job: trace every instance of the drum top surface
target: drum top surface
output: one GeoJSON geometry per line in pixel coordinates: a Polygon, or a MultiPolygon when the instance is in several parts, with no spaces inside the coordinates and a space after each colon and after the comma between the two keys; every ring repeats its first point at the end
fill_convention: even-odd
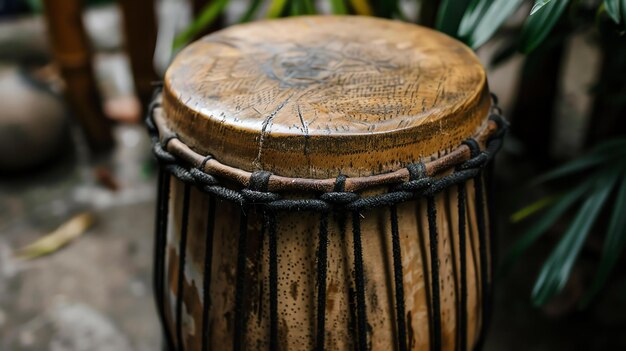
{"type": "Polygon", "coordinates": [[[199,153],[210,154],[224,163],[250,171],[264,169],[286,176],[322,178],[342,173],[350,176],[375,174],[394,170],[409,163],[447,151],[477,132],[485,120],[490,103],[484,69],[472,51],[461,43],[443,34],[411,24],[366,17],[310,16],[258,22],[234,26],[205,37],[184,49],[175,59],[166,73],[163,102],[168,125],[186,143],[199,153]]]}

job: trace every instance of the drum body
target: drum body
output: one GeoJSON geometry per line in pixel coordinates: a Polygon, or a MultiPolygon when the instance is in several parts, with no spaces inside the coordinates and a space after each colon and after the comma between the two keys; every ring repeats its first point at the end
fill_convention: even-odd
{"type": "Polygon", "coordinates": [[[505,125],[491,99],[483,69],[475,55],[462,44],[439,33],[409,24],[363,17],[317,17],[311,16],[237,26],[209,35],[182,51],[167,71],[164,85],[157,93],[147,121],[160,167],[155,259],[155,297],[169,350],[366,350],[467,351],[480,345],[488,318],[492,273],[487,166],[500,146],[505,125]]]}
{"type": "MultiPolygon", "coordinates": [[[[167,321],[173,336],[176,332],[176,299],[182,298],[182,328],[185,350],[202,350],[203,329],[208,330],[207,341],[210,350],[232,350],[235,333],[235,304],[240,224],[245,216],[247,236],[245,285],[244,289],[242,350],[267,350],[270,343],[269,254],[267,226],[259,209],[242,210],[238,204],[218,199],[193,187],[189,188],[178,179],[170,178],[169,199],[170,214],[167,235],[167,321]],[[185,219],[187,227],[186,260],[182,294],[178,289],[181,235],[185,219]],[[203,310],[209,302],[208,320],[204,323],[203,310]],[[208,252],[210,259],[210,272],[204,270],[208,252]],[[210,279],[208,296],[205,291],[205,279],[210,279]]],[[[480,255],[481,245],[489,245],[489,241],[481,241],[478,224],[474,180],[470,180],[462,186],[466,195],[461,200],[466,215],[465,238],[461,243],[459,230],[459,193],[456,185],[437,194],[433,197],[437,235],[436,251],[439,280],[439,307],[441,350],[458,350],[457,345],[464,337],[467,350],[471,350],[479,336],[482,320],[481,270],[491,263],[489,257],[482,263],[480,255]],[[461,244],[465,249],[465,277],[461,273],[461,244]],[[465,301],[461,299],[462,283],[466,292],[465,301]],[[465,337],[461,336],[461,328],[465,329],[465,337]]],[[[324,214],[303,212],[277,213],[278,309],[279,350],[313,350],[316,344],[317,291],[320,218],[324,214]]],[[[409,350],[431,350],[435,330],[432,255],[427,198],[407,202],[396,205],[401,263],[407,345],[409,350]]],[[[390,206],[360,212],[368,348],[372,350],[392,350],[398,343],[396,292],[390,206]]],[[[353,223],[354,212],[332,213],[328,219],[327,271],[326,275],[325,350],[352,350],[357,348],[358,340],[353,223]]]]}

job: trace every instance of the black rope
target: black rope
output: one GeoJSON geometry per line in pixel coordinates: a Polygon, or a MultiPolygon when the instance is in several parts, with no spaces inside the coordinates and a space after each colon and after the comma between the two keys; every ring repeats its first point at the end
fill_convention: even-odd
{"type": "Polygon", "coordinates": [[[184,278],[186,258],[187,242],[190,195],[190,190],[191,188],[189,184],[185,184],[184,188],[182,217],[181,230],[181,236],[179,244],[179,253],[177,289],[175,309],[176,317],[176,334],[178,349],[180,350],[184,350],[184,341],[182,333],[182,309],[184,290],[184,278]]]}
{"type": "Polygon", "coordinates": [[[320,219],[319,238],[317,257],[317,285],[318,289],[317,300],[317,318],[316,351],[324,351],[325,329],[326,294],[327,259],[328,239],[328,212],[323,212],[320,219]]]}
{"type": "MultiPolygon", "coordinates": [[[[432,177],[426,177],[419,180],[406,182],[393,187],[391,191],[386,193],[362,197],[358,194],[349,192],[340,193],[326,193],[321,195],[316,199],[282,199],[279,194],[265,191],[257,191],[249,189],[235,190],[214,183],[215,178],[194,168],[188,170],[179,165],[165,163],[164,168],[176,177],[186,183],[198,185],[200,189],[221,199],[237,203],[241,206],[250,205],[262,205],[267,209],[274,211],[304,211],[325,212],[340,208],[349,212],[366,210],[398,204],[415,198],[421,195],[426,196],[432,196],[452,186],[476,177],[484,165],[490,158],[482,154],[470,160],[463,164],[458,166],[459,170],[449,175],[438,178],[432,177]]],[[[167,162],[166,157],[162,161],[167,162]]]]}
{"type": "Polygon", "coordinates": [[[162,326],[164,330],[165,340],[166,346],[173,351],[174,347],[174,342],[169,328],[167,327],[165,313],[164,283],[165,279],[165,264],[167,240],[167,227],[169,204],[170,180],[170,174],[162,169],[158,175],[158,185],[159,189],[158,194],[155,239],[155,253],[153,275],[154,291],[157,310],[159,317],[162,322],[162,326]]]}
{"type": "MultiPolygon", "coordinates": [[[[352,340],[357,340],[358,333],[357,330],[357,317],[356,290],[353,285],[354,281],[350,280],[348,282],[348,331],[352,340]]],[[[339,228],[340,242],[345,243],[347,238],[346,234],[347,224],[347,213],[340,208],[340,204],[338,201],[333,209],[333,215],[339,228]]],[[[336,177],[334,188],[334,193],[345,193],[345,185],[347,178],[346,176],[341,174],[336,177]]],[[[354,345],[355,349],[358,346],[354,345]]]]}
{"type": "MultiPolygon", "coordinates": [[[[495,295],[496,286],[493,282],[494,270],[498,263],[498,242],[495,229],[494,210],[497,205],[494,197],[495,193],[496,183],[494,179],[495,160],[491,160],[485,167],[486,178],[482,178],[489,186],[485,189],[484,189],[487,196],[486,200],[488,213],[489,243],[489,254],[490,258],[489,273],[491,280],[489,284],[489,305],[488,322],[483,327],[485,334],[488,329],[491,318],[493,299],[495,295]]],[[[498,140],[489,140],[489,143],[493,150],[492,152],[498,152],[502,145],[502,139],[498,140]]],[[[495,121],[501,129],[503,121],[498,115],[494,114],[489,119],[495,121]]]]}
{"type": "Polygon", "coordinates": [[[355,210],[352,214],[353,224],[353,238],[354,260],[354,266],[357,307],[357,322],[358,344],[358,351],[367,351],[367,319],[366,312],[365,289],[362,247],[361,239],[360,218],[360,212],[355,210]]]}
{"type": "Polygon", "coordinates": [[[467,351],[467,268],[466,245],[466,218],[465,214],[466,198],[466,193],[465,184],[460,184],[458,187],[458,217],[459,239],[459,250],[460,272],[460,303],[458,317],[459,323],[458,323],[460,351],[467,351]]]}
{"type": "MultiPolygon", "coordinates": [[[[278,349],[278,261],[277,238],[277,224],[276,215],[273,211],[266,209],[263,213],[269,233],[269,240],[268,244],[269,250],[269,263],[270,323],[270,350],[274,351],[278,349]]],[[[267,192],[269,180],[271,173],[266,171],[257,171],[252,173],[248,188],[241,191],[249,203],[258,205],[277,200],[278,196],[275,194],[267,192]]]]}
{"type": "Polygon", "coordinates": [[[475,202],[477,222],[479,238],[479,247],[481,278],[481,287],[482,295],[481,299],[482,311],[481,331],[477,344],[477,350],[481,350],[483,346],[487,328],[489,324],[490,315],[491,315],[490,309],[491,295],[490,291],[489,262],[487,244],[488,246],[485,222],[485,209],[482,179],[482,176],[479,176],[474,179],[475,195],[475,202]]]}
{"type": "Polygon", "coordinates": [[[422,231],[424,227],[422,217],[422,201],[416,201],[415,206],[415,214],[417,221],[417,229],[416,233],[420,251],[422,275],[424,281],[426,305],[427,309],[426,308],[429,330],[429,344],[431,344],[433,327],[433,303],[431,287],[431,278],[428,273],[429,271],[428,252],[426,246],[426,235],[422,235],[422,231]]]}
{"type": "MultiPolygon", "coordinates": [[[[282,199],[279,194],[251,188],[237,191],[224,186],[212,175],[203,172],[204,167],[187,169],[177,163],[178,159],[166,150],[166,143],[177,135],[168,135],[163,141],[159,143],[158,132],[150,113],[146,122],[154,145],[153,149],[156,157],[162,163],[164,168],[184,182],[197,185],[201,190],[222,199],[237,203],[241,206],[253,204],[261,204],[267,209],[274,211],[304,211],[325,212],[342,210],[350,212],[367,210],[379,207],[395,205],[422,196],[432,196],[452,186],[477,177],[481,169],[491,160],[502,145],[502,138],[508,126],[501,116],[493,114],[488,118],[496,123],[498,129],[488,140],[486,149],[476,154],[472,158],[457,166],[455,172],[443,177],[428,177],[424,176],[399,184],[386,193],[363,197],[358,194],[341,190],[322,194],[318,198],[288,199],[282,199]]],[[[425,174],[425,166],[420,163],[406,165],[410,174],[425,174]]],[[[270,172],[256,172],[262,174],[269,180],[270,172]]],[[[342,177],[345,184],[345,176],[338,176],[338,181],[342,177]]],[[[251,176],[251,186],[253,181],[251,176]]]]}
{"type": "Polygon", "coordinates": [[[390,207],[390,215],[392,239],[393,267],[394,267],[395,292],[396,302],[396,313],[398,336],[398,349],[401,351],[406,351],[407,349],[406,328],[405,319],[405,306],[403,280],[403,276],[402,259],[398,223],[397,209],[395,205],[390,207]]]}
{"type": "Polygon", "coordinates": [[[430,257],[431,280],[432,290],[432,304],[433,320],[432,341],[430,344],[432,351],[437,351],[441,350],[441,327],[440,304],[439,262],[438,247],[437,216],[434,197],[430,196],[427,199],[427,209],[429,233],[430,257]]]}
{"type": "MultiPolygon", "coordinates": [[[[490,283],[488,257],[487,238],[485,222],[485,207],[483,189],[483,172],[479,172],[473,180],[475,193],[474,200],[478,233],[480,269],[481,301],[481,330],[476,345],[475,350],[481,350],[483,347],[485,335],[490,316],[490,302],[491,298],[490,291],[490,283]]],[[[481,153],[479,144],[474,139],[470,139],[464,142],[471,150],[471,154],[475,157],[481,153]]]]}
{"type": "Polygon", "coordinates": [[[269,231],[269,272],[270,308],[270,350],[274,351],[278,349],[278,256],[277,247],[276,218],[274,212],[266,214],[268,224],[267,224],[269,231]]]}
{"type": "Polygon", "coordinates": [[[246,324],[244,320],[243,302],[244,296],[244,288],[246,269],[247,237],[247,215],[242,207],[240,214],[240,223],[238,243],[237,263],[235,295],[235,310],[234,321],[235,327],[234,332],[233,349],[236,351],[240,351],[243,340],[245,336],[245,329],[246,324]]]}
{"type": "Polygon", "coordinates": [[[211,297],[210,292],[212,272],[213,242],[215,218],[215,208],[216,202],[214,197],[209,196],[209,206],[206,233],[204,270],[203,293],[203,299],[204,303],[203,308],[203,313],[202,346],[202,350],[207,351],[209,348],[209,328],[208,324],[209,318],[209,311],[211,304],[211,297]]]}

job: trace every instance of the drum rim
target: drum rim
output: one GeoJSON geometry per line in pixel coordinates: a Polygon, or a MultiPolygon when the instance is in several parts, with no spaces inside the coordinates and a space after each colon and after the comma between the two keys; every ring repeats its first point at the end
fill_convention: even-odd
{"type": "MultiPolygon", "coordinates": [[[[488,81],[484,67],[471,49],[457,40],[439,32],[413,24],[368,17],[311,16],[275,20],[233,26],[194,42],[175,58],[164,77],[163,107],[166,112],[167,123],[189,145],[201,154],[210,154],[228,165],[251,172],[262,169],[287,177],[332,178],[340,172],[352,178],[394,171],[409,164],[454,148],[463,141],[475,135],[484,124],[490,105],[488,81]],[[349,56],[364,49],[357,62],[388,62],[389,68],[380,67],[371,71],[365,66],[346,64],[348,73],[341,69],[317,83],[293,86],[282,82],[282,75],[273,70],[284,66],[276,61],[279,57],[299,57],[300,48],[321,57],[349,56]],[[218,73],[225,69],[234,74],[218,73]]],[[[327,65],[316,64],[302,73],[307,77],[327,65]]],[[[298,67],[299,73],[306,65],[288,60],[285,67],[298,67]]],[[[294,71],[289,77],[300,76],[294,71]]]]}
{"type": "MultiPolygon", "coordinates": [[[[201,177],[197,171],[211,177],[215,176],[232,182],[244,188],[250,186],[250,180],[255,172],[246,171],[223,163],[209,155],[201,155],[195,151],[181,140],[176,133],[169,129],[166,124],[165,113],[161,106],[162,96],[162,84],[155,89],[154,97],[149,107],[145,122],[153,143],[153,151],[159,162],[185,164],[201,177]]],[[[485,154],[486,158],[481,164],[487,163],[499,149],[501,145],[491,152],[487,152],[491,141],[495,139],[501,140],[507,129],[509,124],[503,116],[495,94],[491,94],[492,100],[489,117],[485,121],[479,131],[474,137],[469,139],[476,142],[479,150],[473,150],[469,142],[464,142],[444,155],[426,162],[417,162],[424,165],[424,172],[423,177],[437,177],[472,160],[477,152],[485,154]]],[[[274,192],[332,192],[335,187],[337,178],[308,178],[290,177],[271,174],[267,186],[267,191],[274,192]]],[[[409,181],[411,176],[408,166],[391,172],[357,177],[346,177],[344,192],[355,192],[378,186],[393,185],[409,181]]]]}

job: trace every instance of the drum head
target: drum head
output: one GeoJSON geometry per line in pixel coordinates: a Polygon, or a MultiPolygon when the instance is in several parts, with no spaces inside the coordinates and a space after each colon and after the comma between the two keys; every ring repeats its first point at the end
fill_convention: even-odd
{"type": "Polygon", "coordinates": [[[491,104],[484,70],[473,52],[461,43],[445,35],[416,25],[365,17],[329,17],[299,17],[234,26],[205,37],[186,48],[176,57],[165,76],[163,106],[169,128],[186,144],[200,154],[211,154],[222,163],[248,171],[266,170],[282,176],[316,178],[334,177],[338,174],[365,176],[393,171],[415,162],[446,153],[483,128],[491,104]]]}

